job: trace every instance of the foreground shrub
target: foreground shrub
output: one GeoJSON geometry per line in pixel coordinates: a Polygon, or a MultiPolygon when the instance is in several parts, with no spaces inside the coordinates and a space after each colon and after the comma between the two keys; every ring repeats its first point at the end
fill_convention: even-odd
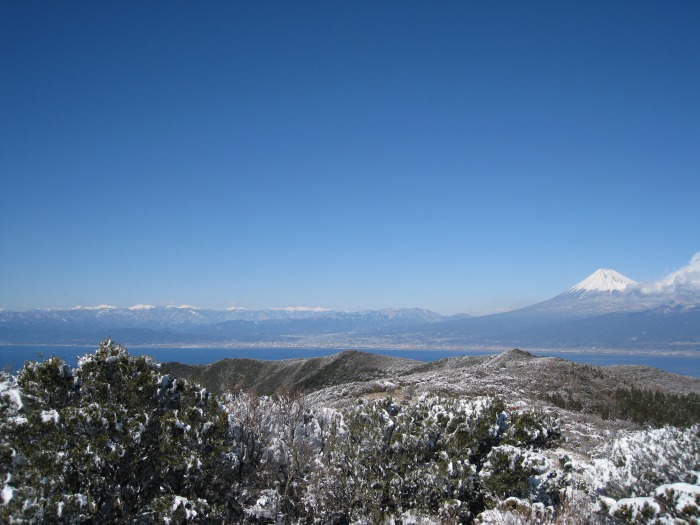
{"type": "Polygon", "coordinates": [[[209,522],[223,521],[241,511],[236,508],[238,448],[231,431],[227,414],[220,403],[207,392],[183,381],[160,375],[158,365],[148,358],[132,356],[124,349],[108,340],[103,342],[95,353],[82,358],[74,371],[58,358],[26,364],[16,379],[14,415],[3,419],[2,433],[6,437],[3,466],[8,480],[3,490],[4,500],[0,515],[5,520],[119,523],[139,522],[149,523],[186,512],[190,517],[207,515],[209,522]]]}

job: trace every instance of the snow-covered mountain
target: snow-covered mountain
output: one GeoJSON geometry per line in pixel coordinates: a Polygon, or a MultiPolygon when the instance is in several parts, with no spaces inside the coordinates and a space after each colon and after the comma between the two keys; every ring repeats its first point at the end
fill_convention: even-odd
{"type": "Polygon", "coordinates": [[[424,322],[439,322],[446,317],[431,311],[418,308],[391,308],[353,312],[331,310],[319,307],[283,307],[258,310],[250,310],[242,308],[229,308],[225,310],[202,309],[187,305],[156,306],[139,304],[130,307],[120,308],[109,305],[102,305],[91,307],[81,306],[70,308],[37,309],[22,311],[0,310],[0,324],[14,322],[25,323],[42,322],[63,324],[75,322],[82,323],[90,321],[99,325],[117,322],[133,327],[161,327],[179,325],[206,325],[229,321],[258,321],[304,319],[356,319],[360,320],[377,319],[424,322]]]}
{"type": "MultiPolygon", "coordinates": [[[[584,317],[624,310],[634,309],[629,300],[631,296],[629,292],[637,283],[631,279],[611,269],[599,269],[577,284],[555,297],[546,301],[512,312],[513,315],[564,317],[584,317]]],[[[641,310],[647,306],[640,306],[641,310]]]]}
{"type": "Polygon", "coordinates": [[[554,348],[649,350],[700,352],[700,253],[688,265],[657,281],[650,283],[639,283],[612,269],[599,269],[578,283],[551,299],[517,310],[426,327],[421,337],[426,344],[437,343],[452,346],[485,347],[554,348]]]}
{"type": "Polygon", "coordinates": [[[265,340],[290,334],[297,337],[301,334],[363,332],[373,331],[380,332],[396,328],[441,322],[450,318],[428,310],[413,308],[395,308],[354,312],[335,311],[316,307],[288,307],[253,310],[238,308],[223,310],[206,310],[187,305],[154,306],[142,304],[124,308],[107,305],[61,309],[39,309],[24,311],[0,310],[0,343],[93,343],[107,336],[137,344],[154,343],[212,343],[234,341],[265,340]]]}
{"type": "Polygon", "coordinates": [[[582,318],[613,313],[632,312],[640,312],[666,306],[684,305],[689,306],[700,305],[700,277],[697,284],[687,277],[695,271],[694,266],[700,267],[700,258],[696,255],[689,265],[657,281],[650,283],[640,283],[612,269],[599,269],[578,283],[554,298],[517,310],[504,314],[513,317],[523,317],[582,318]]]}

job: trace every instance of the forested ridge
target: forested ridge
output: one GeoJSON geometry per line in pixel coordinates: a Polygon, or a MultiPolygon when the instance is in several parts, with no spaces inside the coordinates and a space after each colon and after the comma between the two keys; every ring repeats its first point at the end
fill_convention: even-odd
{"type": "MultiPolygon", "coordinates": [[[[273,523],[285,524],[574,523],[693,523],[699,516],[700,427],[687,418],[683,425],[618,432],[586,456],[570,450],[557,411],[489,395],[472,397],[431,393],[397,396],[377,392],[351,399],[343,409],[320,405],[295,392],[263,396],[245,392],[214,394],[194,383],[163,373],[159,364],[146,357],[135,357],[108,339],[72,368],[56,357],[28,363],[15,376],[0,377],[0,473],[2,480],[0,519],[10,523],[273,523]]],[[[661,404],[673,402],[673,398],[656,396],[661,404]]]]}

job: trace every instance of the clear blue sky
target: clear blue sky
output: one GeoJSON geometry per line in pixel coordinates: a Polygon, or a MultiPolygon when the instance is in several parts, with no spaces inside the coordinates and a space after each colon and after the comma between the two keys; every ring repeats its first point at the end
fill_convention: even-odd
{"type": "Polygon", "coordinates": [[[700,1],[482,2],[343,1],[331,2],[1,2],[0,8],[0,307],[17,309],[82,305],[187,304],[211,308],[303,305],[345,309],[416,306],[444,313],[497,311],[548,299],[601,267],[613,268],[639,281],[655,279],[685,264],[700,248],[700,1]]]}

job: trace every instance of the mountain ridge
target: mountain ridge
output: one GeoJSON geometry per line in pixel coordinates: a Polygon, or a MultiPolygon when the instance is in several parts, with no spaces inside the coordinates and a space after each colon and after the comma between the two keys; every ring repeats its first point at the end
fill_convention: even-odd
{"type": "Polygon", "coordinates": [[[221,310],[200,309],[186,304],[162,306],[142,304],[119,308],[107,304],[72,308],[20,311],[0,310],[0,344],[90,344],[107,336],[124,341],[128,345],[155,344],[182,345],[282,345],[298,347],[355,348],[501,348],[510,346],[551,348],[664,350],[700,352],[700,253],[688,265],[651,284],[641,284],[612,269],[600,269],[558,295],[542,302],[512,311],[477,317],[461,315],[446,316],[421,308],[392,308],[351,312],[304,306],[249,310],[237,307],[221,310]]]}
{"type": "Polygon", "coordinates": [[[352,350],[348,350],[322,357],[271,361],[242,358],[224,359],[208,365],[188,365],[174,362],[162,363],[161,368],[164,373],[196,382],[215,392],[253,391],[259,394],[271,394],[278,392],[312,394],[325,404],[342,405],[347,401],[344,390],[368,392],[374,389],[385,391],[408,389],[416,394],[436,391],[458,395],[484,395],[497,390],[505,399],[525,396],[535,398],[571,388],[577,389],[581,396],[590,402],[603,397],[618,384],[679,394],[700,393],[700,378],[678,375],[650,367],[635,365],[621,365],[601,366],[574,362],[560,357],[537,356],[516,348],[498,354],[449,357],[430,362],[424,362],[352,350]]]}

